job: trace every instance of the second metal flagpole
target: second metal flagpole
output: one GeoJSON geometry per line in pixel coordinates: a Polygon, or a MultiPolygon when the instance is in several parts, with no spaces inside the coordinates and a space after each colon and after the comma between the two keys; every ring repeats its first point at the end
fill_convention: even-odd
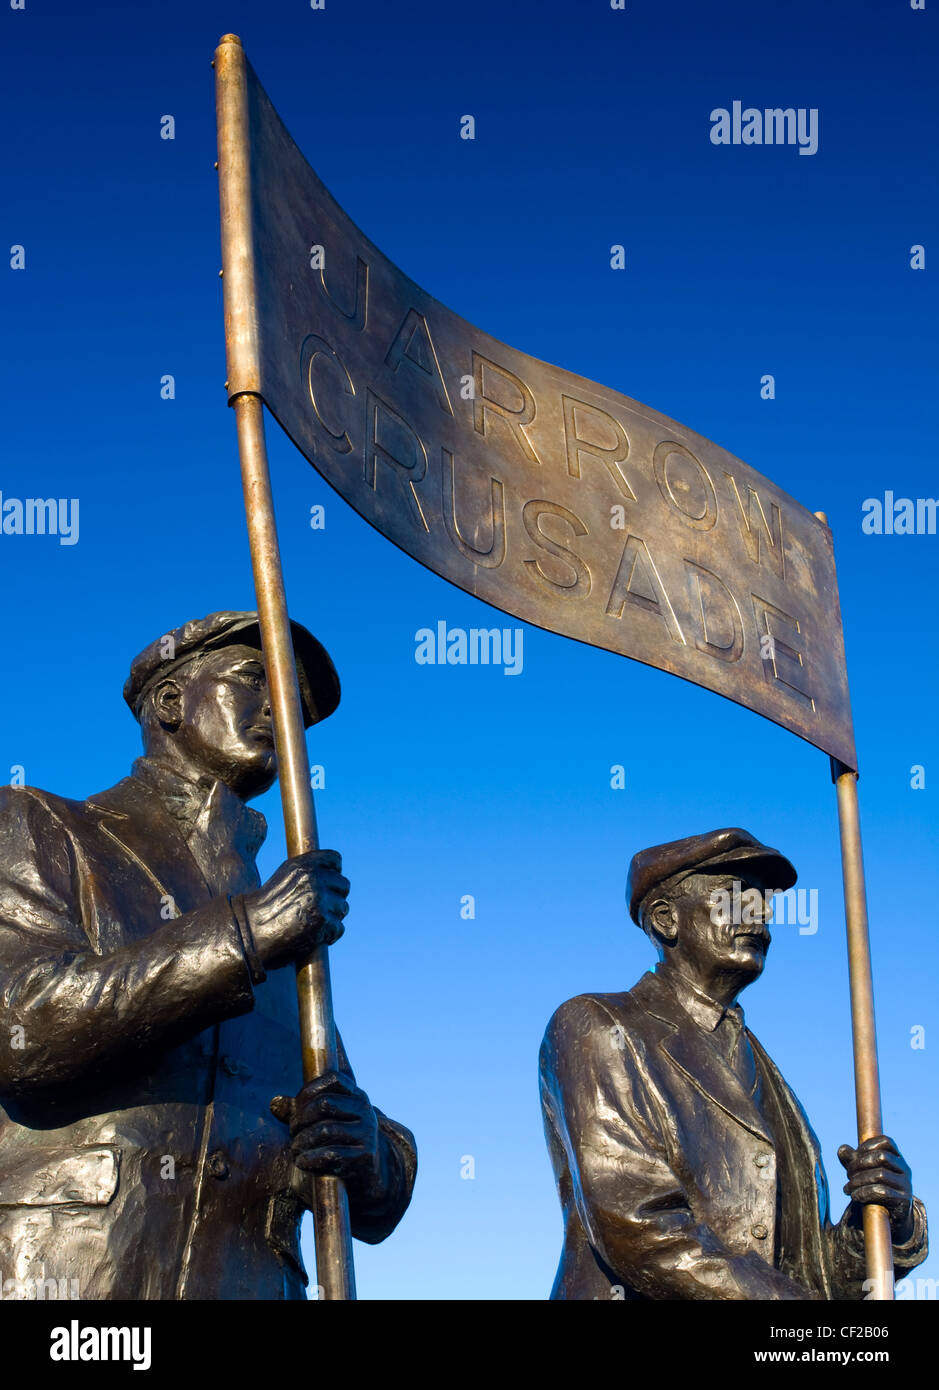
{"type": "MultiPolygon", "coordinates": [[[[831,757],[831,770],[837,796],[843,877],[851,1006],[858,1142],[883,1133],[876,1036],[866,888],[862,852],[856,772],[831,757]]],[[[868,1204],[862,1209],[867,1277],[873,1282],[870,1301],[891,1301],[894,1296],[892,1241],[888,1211],[883,1206],[868,1204]]],[[[815,512],[816,517],[828,526],[826,513],[815,512]]]]}
{"type": "MultiPolygon", "coordinates": [[[[260,629],[272,711],[288,857],[319,848],[299,691],[276,528],[259,383],[251,214],[245,53],[237,36],[225,35],[215,53],[226,343],[229,373],[229,402],[235,410],[243,489],[260,629]]],[[[335,1176],[317,1176],[313,1183],[317,1282],[324,1299],[354,1299],[354,1273],[348,1205],[344,1184],[335,1176]]],[[[305,1082],[337,1068],[338,1056],[327,948],[320,946],[297,969],[303,1078],[305,1082]]]]}

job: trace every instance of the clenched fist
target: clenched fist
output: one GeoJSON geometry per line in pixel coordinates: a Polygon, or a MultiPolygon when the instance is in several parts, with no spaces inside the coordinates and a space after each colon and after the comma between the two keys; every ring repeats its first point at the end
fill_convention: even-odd
{"type": "Polygon", "coordinates": [[[344,933],[343,922],[348,910],[349,881],[341,874],[341,856],[333,850],[315,850],[291,858],[281,865],[261,888],[243,896],[244,908],[258,955],[265,969],[274,969],[303,957],[320,944],[330,945],[344,933]]]}
{"type": "Polygon", "coordinates": [[[344,1179],[352,1197],[374,1201],[383,1197],[388,1186],[387,1146],[381,1134],[376,1114],[367,1096],[347,1073],[329,1072],[306,1084],[295,1098],[275,1096],[270,1105],[272,1113],[290,1127],[292,1160],[300,1169],[315,1174],[332,1174],[344,1179]]]}
{"type": "Polygon", "coordinates": [[[912,1181],[910,1169],[893,1140],[887,1136],[879,1135],[863,1141],[856,1149],[844,1143],[838,1150],[839,1159],[847,1171],[848,1180],[843,1189],[857,1207],[871,1204],[882,1205],[888,1212],[894,1241],[902,1244],[911,1236],[913,1229],[912,1203],[913,1199],[912,1181]]]}

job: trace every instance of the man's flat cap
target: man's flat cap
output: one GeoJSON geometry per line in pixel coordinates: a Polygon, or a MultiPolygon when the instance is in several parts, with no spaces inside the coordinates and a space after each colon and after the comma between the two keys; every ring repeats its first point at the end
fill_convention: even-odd
{"type": "MultiPolygon", "coordinates": [[[[236,644],[262,651],[259,623],[256,612],[223,611],[187,623],[155,640],[134,659],[123,692],[125,700],[138,720],[142,699],[157,681],[171,675],[199,655],[236,644]]],[[[309,727],[329,716],[337,708],[340,698],[339,679],[328,653],[306,628],[291,620],[291,628],[305,727],[309,727]]]]}
{"type": "Polygon", "coordinates": [[[778,851],[763,844],[741,828],[725,828],[651,847],[633,855],[628,874],[626,892],[630,915],[639,924],[642,901],[650,891],[672,880],[678,880],[694,873],[725,873],[737,870],[762,882],[766,888],[783,891],[795,885],[797,873],[790,861],[778,851]]]}

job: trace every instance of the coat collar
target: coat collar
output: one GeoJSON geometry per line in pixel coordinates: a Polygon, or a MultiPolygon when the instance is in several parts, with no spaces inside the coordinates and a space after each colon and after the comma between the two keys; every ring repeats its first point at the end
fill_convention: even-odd
{"type": "Polygon", "coordinates": [[[734,1072],[723,1060],[708,1035],[683,1007],[665,975],[648,972],[630,992],[644,1010],[667,1025],[667,1030],[658,1042],[658,1047],[701,1093],[747,1129],[770,1144],[774,1140],[751,1097],[747,1095],[734,1072]]]}
{"type": "Polygon", "coordinates": [[[102,831],[123,845],[154,884],[162,887],[161,897],[172,894],[179,912],[193,910],[183,905],[196,892],[198,904],[217,894],[246,892],[259,885],[255,856],[266,834],[266,820],[221,782],[211,777],[191,779],[146,757],[135,761],[132,776],[86,802],[89,809],[109,818],[102,831]]]}
{"type": "Polygon", "coordinates": [[[743,1012],[738,1003],[727,1008],[708,996],[691,981],[675,971],[657,968],[655,976],[666,981],[671,993],[685,1012],[689,1014],[695,1023],[706,1032],[713,1033],[727,1014],[736,1015],[742,1027],[743,1023],[743,1012]]]}
{"type": "Polygon", "coordinates": [[[220,829],[223,839],[237,846],[246,857],[254,858],[266,835],[266,817],[250,807],[221,781],[210,776],[185,777],[174,769],[145,756],[133,762],[132,777],[143,782],[160,797],[162,805],[179,823],[182,834],[187,841],[194,836],[211,839],[214,831],[220,829]]]}
{"type": "Polygon", "coordinates": [[[125,850],[162,897],[171,895],[178,913],[183,914],[206,904],[212,895],[208,884],[189,848],[178,821],[167,809],[157,791],[138,777],[129,776],[109,789],[88,799],[86,805],[89,811],[98,816],[101,831],[125,850]]]}

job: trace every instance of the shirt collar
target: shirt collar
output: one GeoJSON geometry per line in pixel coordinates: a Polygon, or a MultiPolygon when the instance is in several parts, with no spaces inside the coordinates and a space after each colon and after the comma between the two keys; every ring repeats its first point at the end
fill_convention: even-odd
{"type": "Polygon", "coordinates": [[[255,855],[266,837],[266,821],[264,815],[251,808],[224,783],[206,774],[190,778],[165,764],[143,755],[133,763],[132,775],[156,792],[166,809],[176,820],[184,837],[188,840],[196,832],[201,839],[207,826],[225,822],[242,832],[239,836],[242,849],[251,856],[255,855]]]}
{"type": "Polygon", "coordinates": [[[729,1016],[742,1027],[744,1023],[743,1011],[739,1003],[726,1007],[715,1001],[690,980],[672,967],[659,962],[655,973],[669,987],[681,1006],[699,1027],[708,1032],[714,1032],[725,1016],[729,1016]]]}

